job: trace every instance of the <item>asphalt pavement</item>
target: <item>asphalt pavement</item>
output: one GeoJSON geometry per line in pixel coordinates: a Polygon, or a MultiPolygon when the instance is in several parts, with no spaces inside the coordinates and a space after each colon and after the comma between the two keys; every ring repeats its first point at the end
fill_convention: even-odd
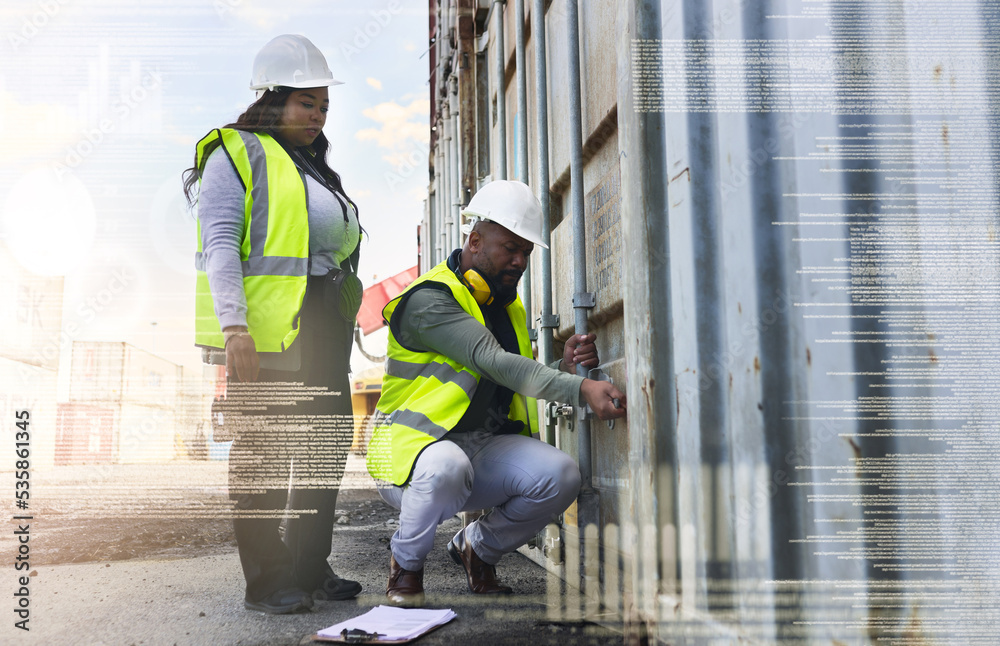
{"type": "MultiPolygon", "coordinates": [[[[0,581],[6,581],[8,608],[5,627],[0,628],[0,643],[116,645],[307,645],[316,631],[365,612],[383,602],[389,557],[387,542],[395,528],[396,512],[380,501],[357,456],[351,456],[340,502],[364,510],[336,526],[331,563],[339,575],[362,582],[362,595],[351,601],[319,602],[312,612],[285,616],[269,616],[242,608],[243,580],[237,552],[188,555],[182,557],[36,566],[30,580],[30,631],[16,629],[17,577],[23,574],[10,567],[0,581]]],[[[622,642],[617,631],[590,623],[562,620],[563,584],[559,579],[517,552],[506,556],[498,566],[498,576],[517,591],[509,597],[481,597],[468,592],[463,570],[449,559],[444,546],[462,524],[457,516],[440,526],[435,547],[425,566],[426,607],[454,609],[457,619],[414,642],[428,646],[439,644],[605,644],[622,642]]]]}

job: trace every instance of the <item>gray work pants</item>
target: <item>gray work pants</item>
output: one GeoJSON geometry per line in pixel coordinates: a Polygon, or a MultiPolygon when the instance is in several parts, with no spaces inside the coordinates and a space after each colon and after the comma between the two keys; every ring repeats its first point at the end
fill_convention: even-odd
{"type": "Polygon", "coordinates": [[[392,537],[391,550],[398,564],[406,570],[420,570],[433,545],[437,525],[461,511],[493,508],[467,527],[466,535],[478,557],[490,564],[496,564],[502,555],[524,544],[556,515],[564,511],[578,495],[580,484],[579,468],[573,459],[561,451],[539,440],[520,435],[496,435],[483,431],[451,434],[424,449],[416,461],[410,482],[404,487],[381,485],[378,492],[388,504],[400,510],[400,526],[392,537]]]}

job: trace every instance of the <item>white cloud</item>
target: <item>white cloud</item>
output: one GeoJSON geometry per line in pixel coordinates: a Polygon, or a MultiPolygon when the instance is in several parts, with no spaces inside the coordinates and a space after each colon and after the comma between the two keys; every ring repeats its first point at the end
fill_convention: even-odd
{"type": "Polygon", "coordinates": [[[369,76],[366,80],[367,84],[377,90],[382,90],[382,82],[377,79],[369,76]]]}
{"type": "Polygon", "coordinates": [[[383,159],[395,168],[406,168],[413,167],[426,162],[428,154],[428,150],[426,145],[418,144],[418,147],[411,147],[405,150],[394,151],[382,156],[383,159]]]}
{"type": "Polygon", "coordinates": [[[425,97],[415,99],[405,106],[393,101],[384,102],[362,111],[363,115],[379,124],[378,127],[366,128],[355,133],[355,138],[361,141],[373,141],[376,145],[389,151],[383,158],[395,165],[404,157],[421,148],[425,148],[429,140],[429,130],[427,124],[429,100],[425,97]]]}

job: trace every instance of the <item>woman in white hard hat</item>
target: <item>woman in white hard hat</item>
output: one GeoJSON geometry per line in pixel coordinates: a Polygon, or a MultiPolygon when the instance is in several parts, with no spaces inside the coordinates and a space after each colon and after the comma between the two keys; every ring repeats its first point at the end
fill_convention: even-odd
{"type": "Polygon", "coordinates": [[[246,582],[245,607],[277,615],[310,609],[316,599],[351,599],[362,590],[359,583],[338,577],[327,562],[331,549],[335,502],[353,428],[348,373],[354,323],[362,289],[356,273],[361,230],[355,206],[325,158],[330,144],[322,132],[329,104],[328,87],[336,83],[321,52],[304,36],[282,35],[265,44],[254,61],[252,86],[258,97],[235,122],[209,133],[197,146],[194,166],[185,173],[185,192],[192,201],[197,190],[199,245],[197,256],[196,340],[208,362],[227,365],[227,413],[220,431],[236,435],[230,453],[230,496],[236,503],[234,528],[246,582]],[[279,533],[280,516],[286,507],[290,463],[293,471],[289,508],[301,514],[288,519],[283,541],[279,533]]]}

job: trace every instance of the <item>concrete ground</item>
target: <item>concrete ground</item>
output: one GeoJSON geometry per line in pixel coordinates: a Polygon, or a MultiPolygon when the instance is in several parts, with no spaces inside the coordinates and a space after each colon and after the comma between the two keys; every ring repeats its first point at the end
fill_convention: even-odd
{"type": "MultiPolygon", "coordinates": [[[[383,602],[389,556],[387,544],[395,526],[395,512],[380,501],[357,456],[351,456],[339,505],[354,510],[336,527],[331,563],[339,575],[362,582],[364,592],[352,601],[320,602],[312,613],[271,617],[242,607],[243,581],[235,548],[194,548],[180,556],[35,566],[30,581],[30,632],[13,626],[18,619],[11,604],[0,632],[0,643],[49,644],[166,645],[201,644],[224,645],[309,645],[313,632],[362,613],[383,602]]],[[[481,598],[468,593],[463,570],[451,561],[443,547],[461,525],[457,517],[439,527],[436,546],[426,565],[427,607],[451,607],[459,617],[416,642],[422,644],[604,644],[621,642],[619,634],[596,625],[556,621],[562,602],[561,581],[520,554],[507,555],[497,568],[501,578],[519,594],[503,598],[481,598]]],[[[218,462],[145,468],[150,480],[191,478],[191,469],[204,471],[210,481],[225,474],[218,462]]],[[[10,566],[0,581],[0,592],[12,603],[19,573],[10,566]]],[[[109,491],[137,476],[121,477],[105,469],[101,483],[109,491]]],[[[12,562],[17,549],[10,532],[4,532],[0,550],[12,562]]],[[[73,485],[64,475],[62,482],[50,476],[50,493],[73,485]]],[[[57,504],[58,495],[49,495],[48,509],[57,504]]],[[[45,491],[44,478],[40,478],[35,491],[45,491]]],[[[212,489],[214,483],[195,485],[212,489]]]]}

